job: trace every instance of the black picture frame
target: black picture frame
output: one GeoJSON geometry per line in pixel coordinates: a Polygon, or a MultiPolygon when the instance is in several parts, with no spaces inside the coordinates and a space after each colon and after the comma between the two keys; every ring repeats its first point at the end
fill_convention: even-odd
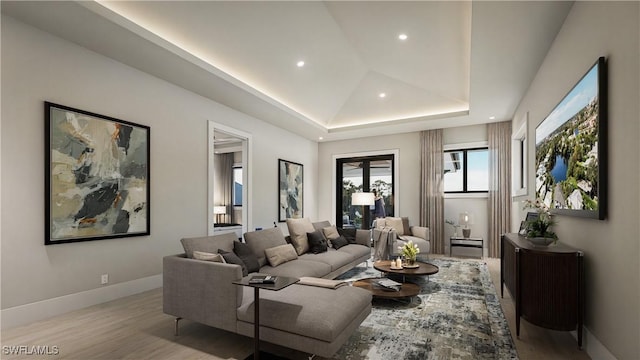
{"type": "Polygon", "coordinates": [[[150,235],[150,127],[50,102],[44,102],[45,136],[45,245],[49,245],[127,237],[150,235]]]}
{"type": "Polygon", "coordinates": [[[536,197],[540,199],[549,207],[552,214],[594,218],[602,220],[607,217],[608,161],[608,87],[607,62],[605,57],[600,57],[596,62],[536,128],[535,139],[535,152],[536,197]]]}
{"type": "Polygon", "coordinates": [[[304,188],[303,165],[288,160],[278,159],[278,194],[279,198],[278,201],[279,206],[278,211],[278,221],[283,222],[290,218],[303,218],[304,214],[304,188]]]}

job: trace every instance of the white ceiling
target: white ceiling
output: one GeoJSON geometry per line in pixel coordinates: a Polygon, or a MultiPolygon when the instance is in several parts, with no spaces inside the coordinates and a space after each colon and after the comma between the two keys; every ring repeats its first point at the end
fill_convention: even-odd
{"type": "Polygon", "coordinates": [[[20,2],[2,1],[2,12],[199,94],[313,140],[332,140],[510,120],[571,7],[572,2],[551,2],[357,1],[351,2],[197,1],[20,2]],[[402,32],[409,37],[403,41],[397,38],[402,32]],[[302,68],[295,65],[300,59],[306,62],[302,68]]]}

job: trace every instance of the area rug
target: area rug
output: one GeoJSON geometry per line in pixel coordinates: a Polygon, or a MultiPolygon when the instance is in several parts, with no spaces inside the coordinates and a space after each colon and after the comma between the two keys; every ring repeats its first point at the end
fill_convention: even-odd
{"type": "MultiPolygon", "coordinates": [[[[465,260],[442,258],[429,261],[439,267],[439,272],[429,277],[415,277],[410,280],[420,285],[421,293],[411,301],[400,302],[386,299],[374,299],[372,312],[356,331],[335,355],[334,359],[356,360],[377,359],[518,359],[512,338],[489,274],[486,263],[479,260],[465,260]]],[[[362,278],[379,277],[381,273],[371,267],[363,267],[357,267],[342,275],[340,279],[352,282],[362,278]]]]}

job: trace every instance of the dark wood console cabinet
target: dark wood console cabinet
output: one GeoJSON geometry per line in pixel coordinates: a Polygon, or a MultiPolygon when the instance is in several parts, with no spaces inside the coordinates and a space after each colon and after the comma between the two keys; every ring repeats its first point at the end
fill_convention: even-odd
{"type": "Polygon", "coordinates": [[[523,236],[516,234],[504,234],[501,238],[501,297],[506,286],[515,302],[516,314],[516,332],[519,337],[521,317],[531,323],[548,329],[568,331],[577,330],[578,346],[582,347],[584,303],[584,275],[583,252],[559,243],[546,247],[533,245],[523,236]]]}

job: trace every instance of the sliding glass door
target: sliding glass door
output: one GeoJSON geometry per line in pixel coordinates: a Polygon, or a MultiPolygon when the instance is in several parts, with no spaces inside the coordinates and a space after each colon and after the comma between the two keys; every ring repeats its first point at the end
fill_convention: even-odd
{"type": "Polygon", "coordinates": [[[337,159],[336,200],[336,224],[344,228],[369,229],[375,217],[393,216],[394,212],[393,202],[394,190],[394,178],[393,174],[394,164],[394,154],[386,155],[346,158],[337,159]],[[356,192],[373,192],[377,193],[375,206],[352,205],[352,195],[356,192]]]}

